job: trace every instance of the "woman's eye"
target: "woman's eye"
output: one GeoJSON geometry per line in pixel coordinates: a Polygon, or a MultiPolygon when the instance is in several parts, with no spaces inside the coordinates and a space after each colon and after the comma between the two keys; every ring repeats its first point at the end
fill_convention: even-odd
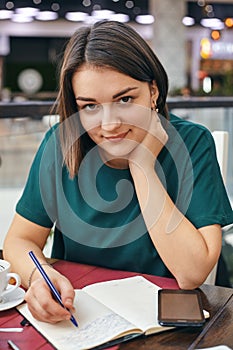
{"type": "Polygon", "coordinates": [[[124,104],[131,103],[132,101],[132,97],[128,96],[126,96],[122,97],[119,101],[119,103],[124,104]]]}
{"type": "Polygon", "coordinates": [[[89,112],[97,111],[99,109],[99,105],[95,104],[89,104],[84,106],[83,105],[82,110],[89,112]]]}

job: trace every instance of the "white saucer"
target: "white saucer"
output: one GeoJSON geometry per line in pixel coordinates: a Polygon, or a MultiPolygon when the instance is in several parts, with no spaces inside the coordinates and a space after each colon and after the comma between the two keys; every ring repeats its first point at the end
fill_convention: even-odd
{"type": "MultiPolygon", "coordinates": [[[[20,304],[24,299],[25,291],[21,288],[20,287],[10,293],[3,296],[3,300],[0,303],[0,311],[2,311],[7,310],[16,306],[20,304]]],[[[8,287],[9,289],[14,287],[8,287]]]]}

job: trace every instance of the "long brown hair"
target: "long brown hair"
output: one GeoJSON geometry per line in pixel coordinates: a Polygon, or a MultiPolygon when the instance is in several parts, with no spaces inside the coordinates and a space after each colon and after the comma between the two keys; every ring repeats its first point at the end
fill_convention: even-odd
{"type": "Polygon", "coordinates": [[[60,132],[61,142],[65,163],[72,179],[77,173],[78,169],[87,149],[93,146],[93,142],[86,133],[83,132],[79,119],[77,107],[72,87],[72,78],[74,73],[85,63],[98,67],[105,67],[112,68],[137,80],[151,83],[155,80],[159,93],[157,103],[157,107],[160,114],[168,119],[168,112],[166,102],[168,87],[168,80],[167,75],[162,65],[150,47],[138,33],[131,26],[115,21],[102,21],[96,23],[90,27],[82,27],[75,32],[69,41],[66,47],[60,73],[59,91],[56,103],[56,112],[60,117],[60,123],[64,122],[60,132]]]}

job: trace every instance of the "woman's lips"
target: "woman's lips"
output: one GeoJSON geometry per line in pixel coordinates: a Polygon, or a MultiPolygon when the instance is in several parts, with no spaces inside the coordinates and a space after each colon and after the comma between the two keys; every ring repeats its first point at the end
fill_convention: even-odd
{"type": "Polygon", "coordinates": [[[119,142],[125,138],[128,133],[128,131],[120,134],[108,136],[104,136],[106,140],[107,140],[111,142],[119,142]]]}

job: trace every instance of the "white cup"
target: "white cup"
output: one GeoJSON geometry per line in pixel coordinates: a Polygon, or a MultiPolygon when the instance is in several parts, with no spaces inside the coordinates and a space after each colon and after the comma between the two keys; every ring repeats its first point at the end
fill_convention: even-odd
{"type": "Polygon", "coordinates": [[[21,279],[19,275],[15,273],[10,272],[10,268],[11,266],[9,262],[5,260],[0,259],[0,302],[3,300],[5,295],[11,293],[17,289],[20,285],[21,283],[21,279]],[[15,284],[9,284],[9,281],[12,277],[15,281],[15,284]]]}

